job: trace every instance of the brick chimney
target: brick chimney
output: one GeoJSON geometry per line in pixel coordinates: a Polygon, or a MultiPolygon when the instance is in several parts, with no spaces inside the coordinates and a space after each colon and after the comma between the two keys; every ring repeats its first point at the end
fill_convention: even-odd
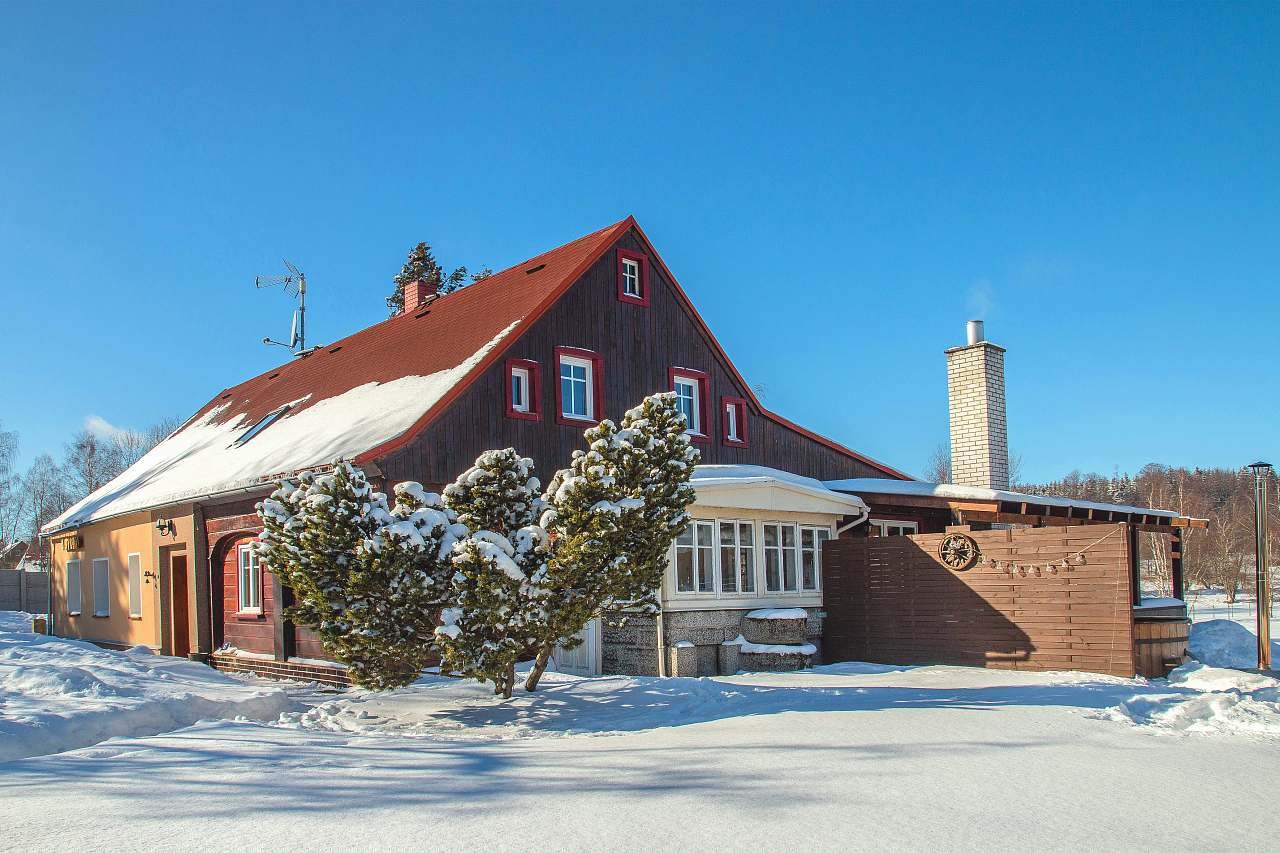
{"type": "Polygon", "coordinates": [[[1004,363],[1004,348],[985,340],[983,320],[972,320],[967,322],[967,345],[946,349],[947,366],[952,484],[995,489],[1009,489],[1009,463],[1007,439],[1004,363]]]}
{"type": "Polygon", "coordinates": [[[424,304],[437,294],[437,285],[423,280],[414,280],[406,283],[403,288],[404,302],[404,312],[412,311],[424,304]]]}

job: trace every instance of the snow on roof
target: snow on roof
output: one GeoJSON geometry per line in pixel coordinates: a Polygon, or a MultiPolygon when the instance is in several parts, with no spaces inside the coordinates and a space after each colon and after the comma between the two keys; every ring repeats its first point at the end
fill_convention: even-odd
{"type": "Polygon", "coordinates": [[[752,465],[718,465],[708,464],[696,466],[691,480],[696,492],[700,487],[778,484],[812,493],[825,498],[843,501],[849,505],[865,510],[867,506],[860,498],[831,489],[816,479],[769,467],[752,465]]]}
{"type": "Polygon", "coordinates": [[[833,490],[857,494],[883,494],[965,500],[998,501],[1018,503],[1022,502],[1061,507],[1071,507],[1151,515],[1174,518],[1178,516],[1177,512],[1135,506],[1097,502],[949,484],[869,478],[854,478],[841,480],[825,481],[823,485],[833,490]]]}
{"type": "Polygon", "coordinates": [[[226,418],[226,406],[214,408],[161,442],[130,468],[64,512],[43,529],[48,532],[138,510],[259,485],[280,475],[349,458],[404,433],[518,324],[512,323],[459,365],[424,376],[405,376],[381,383],[371,382],[316,402],[294,413],[290,410],[250,439],[237,445],[237,439],[256,423],[241,413],[226,418]]]}

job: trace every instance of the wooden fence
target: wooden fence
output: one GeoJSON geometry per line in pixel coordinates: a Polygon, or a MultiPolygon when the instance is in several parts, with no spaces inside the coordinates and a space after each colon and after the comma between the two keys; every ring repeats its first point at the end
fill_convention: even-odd
{"type": "Polygon", "coordinates": [[[1127,524],[961,532],[977,542],[981,559],[970,569],[955,572],[941,561],[938,548],[947,534],[834,540],[824,546],[824,657],[827,661],[856,660],[891,663],[945,663],[1038,670],[1071,669],[1132,676],[1135,672],[1127,524]],[[1072,564],[1083,550],[1084,564],[1072,564]]]}

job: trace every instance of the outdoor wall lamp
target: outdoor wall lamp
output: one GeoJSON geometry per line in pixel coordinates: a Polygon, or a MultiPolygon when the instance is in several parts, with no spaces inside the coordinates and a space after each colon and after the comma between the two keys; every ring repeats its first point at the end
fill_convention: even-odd
{"type": "Polygon", "coordinates": [[[171,519],[161,519],[157,522],[156,527],[157,532],[160,536],[171,535],[176,535],[176,527],[174,523],[171,519]]]}

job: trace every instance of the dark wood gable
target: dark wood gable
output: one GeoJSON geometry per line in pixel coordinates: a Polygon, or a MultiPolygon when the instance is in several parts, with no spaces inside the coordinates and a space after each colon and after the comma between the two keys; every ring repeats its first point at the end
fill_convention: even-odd
{"type": "Polygon", "coordinates": [[[511,446],[533,459],[544,483],[555,469],[566,465],[573,450],[584,447],[581,427],[557,424],[557,347],[581,348],[599,353],[604,405],[602,416],[616,420],[649,393],[670,389],[670,368],[682,368],[705,372],[709,386],[704,419],[708,440],[697,444],[705,464],[759,464],[821,479],[888,476],[886,472],[761,414],[717,354],[717,349],[683,305],[674,285],[633,228],[619,240],[434,421],[405,445],[376,461],[391,482],[412,479],[437,487],[456,478],[483,450],[511,446]],[[513,358],[538,364],[537,420],[512,418],[507,415],[507,364],[513,358]],[[647,258],[647,306],[619,298],[618,251],[647,258]],[[722,439],[723,397],[745,399],[748,446],[727,446],[722,439]]]}

